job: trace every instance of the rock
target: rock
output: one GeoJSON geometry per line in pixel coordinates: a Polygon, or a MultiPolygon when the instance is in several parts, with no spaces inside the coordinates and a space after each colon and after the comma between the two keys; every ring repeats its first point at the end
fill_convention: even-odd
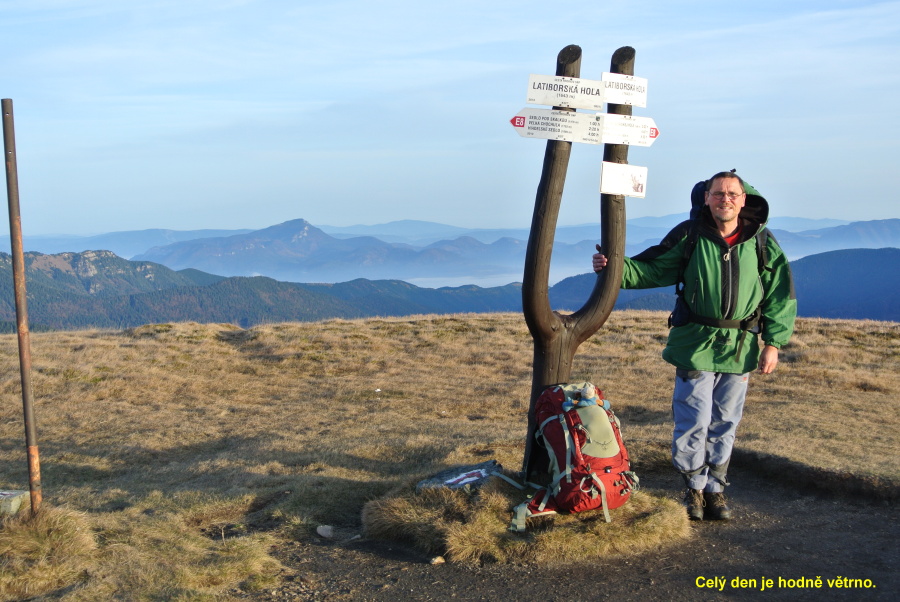
{"type": "Polygon", "coordinates": [[[326,525],[319,525],[316,530],[317,534],[322,537],[327,539],[331,539],[334,536],[333,527],[326,525]]]}

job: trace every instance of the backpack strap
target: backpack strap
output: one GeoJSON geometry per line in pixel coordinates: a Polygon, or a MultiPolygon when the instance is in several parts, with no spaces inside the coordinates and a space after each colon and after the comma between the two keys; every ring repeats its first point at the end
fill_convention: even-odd
{"type": "Polygon", "coordinates": [[[621,475],[625,478],[625,483],[629,490],[633,492],[640,490],[640,480],[637,474],[633,471],[624,471],[621,475]]]}
{"type": "Polygon", "coordinates": [[[690,226],[686,237],[684,243],[682,256],[682,260],[679,267],[678,276],[676,283],[676,295],[683,296],[685,281],[684,275],[688,264],[692,256],[698,241],[699,235],[699,218],[695,218],[690,221],[690,226]]]}
{"type": "MultiPolygon", "coordinates": [[[[546,516],[558,514],[555,510],[544,510],[543,503],[537,512],[531,511],[529,508],[530,501],[526,501],[516,506],[513,510],[513,516],[508,530],[521,533],[526,531],[527,525],[527,518],[534,516],[546,516]]],[[[544,496],[549,498],[549,493],[544,496]]]]}
{"type": "Polygon", "coordinates": [[[558,415],[558,419],[561,425],[565,443],[565,467],[564,474],[559,476],[564,476],[567,482],[571,482],[571,475],[573,467],[573,457],[576,447],[573,434],[571,432],[567,424],[565,412],[558,415]]]}
{"type": "MultiPolygon", "coordinates": [[[[530,482],[526,481],[524,486],[513,479],[505,475],[498,471],[490,471],[489,475],[497,477],[505,481],[520,490],[524,490],[526,485],[532,485],[530,482]]],[[[539,488],[537,485],[535,488],[539,488]]]]}
{"type": "Polygon", "coordinates": [[[768,251],[767,247],[768,239],[774,237],[766,227],[762,227],[756,234],[756,246],[758,262],[758,272],[761,276],[764,271],[772,272],[772,268],[768,268],[768,251]]]}
{"type": "Polygon", "coordinates": [[[713,327],[736,329],[746,331],[751,330],[759,326],[761,317],[761,308],[757,307],[751,315],[742,320],[730,320],[706,317],[695,313],[687,307],[687,313],[690,322],[713,327]]]}
{"type": "Polygon", "coordinates": [[[602,480],[593,472],[591,472],[591,476],[593,480],[599,488],[602,501],[602,507],[604,515],[605,522],[610,523],[611,519],[609,514],[608,507],[606,488],[602,480]]]}
{"type": "Polygon", "coordinates": [[[528,516],[528,502],[523,502],[515,507],[513,510],[513,517],[509,529],[510,531],[519,532],[524,532],[526,529],[526,520],[528,516]]]}

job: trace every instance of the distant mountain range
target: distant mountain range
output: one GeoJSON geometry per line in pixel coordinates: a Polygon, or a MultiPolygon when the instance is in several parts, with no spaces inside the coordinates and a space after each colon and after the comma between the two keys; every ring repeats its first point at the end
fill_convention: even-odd
{"type": "Polygon", "coordinates": [[[518,257],[524,257],[524,243],[506,237],[488,245],[469,237],[461,237],[451,241],[440,241],[421,248],[401,243],[389,243],[373,237],[334,238],[303,220],[292,221],[245,234],[185,241],[154,248],[137,256],[135,260],[157,262],[176,270],[192,267],[208,272],[230,276],[265,275],[282,281],[305,282],[341,282],[363,277],[370,279],[412,279],[439,275],[447,277],[481,276],[508,272],[518,257]]]}
{"type": "MultiPolygon", "coordinates": [[[[224,322],[249,327],[258,323],[438,313],[522,311],[520,284],[484,288],[476,286],[421,288],[404,281],[359,279],[335,284],[303,284],[277,281],[267,277],[222,277],[191,268],[177,271],[153,262],[125,260],[108,251],[89,251],[82,253],[26,254],[26,276],[29,301],[29,320],[32,329],[119,328],[171,321],[224,322]]],[[[801,316],[807,316],[900,321],[900,272],[895,267],[900,261],[900,248],[843,250],[814,255],[792,262],[801,316]]],[[[589,273],[565,279],[549,289],[552,306],[562,310],[579,308],[587,298],[597,276],[589,273]]],[[[672,288],[620,292],[616,308],[669,309],[673,304],[673,292],[672,288]]],[[[15,316],[10,256],[0,252],[0,322],[7,333],[14,328],[15,316]]]]}
{"type": "MultiPolygon", "coordinates": [[[[23,243],[26,251],[32,251],[48,254],[94,250],[108,250],[123,258],[129,259],[154,247],[167,245],[177,242],[212,237],[228,236],[250,232],[252,230],[219,230],[211,229],[182,231],[165,229],[147,229],[147,230],[115,232],[90,236],[54,235],[32,236],[23,236],[23,243]]],[[[0,239],[5,248],[9,248],[9,235],[2,235],[0,239]]]]}
{"type": "MultiPolygon", "coordinates": [[[[469,229],[430,222],[411,220],[401,220],[384,224],[341,227],[322,225],[317,226],[323,231],[337,238],[347,238],[359,236],[371,236],[387,242],[396,242],[424,246],[438,241],[467,236],[488,244],[503,238],[511,238],[524,241],[529,238],[529,228],[481,229],[469,229]]],[[[688,212],[658,217],[641,217],[627,220],[628,239],[635,241],[659,240],[673,227],[688,218],[688,212]]],[[[781,217],[770,219],[769,228],[794,232],[823,229],[851,223],[845,220],[781,217]]],[[[557,239],[569,241],[593,240],[599,236],[599,223],[557,227],[557,239]]]]}
{"type": "MultiPolygon", "coordinates": [[[[373,226],[317,227],[300,218],[259,230],[202,230],[185,232],[158,230],[113,233],[88,237],[25,237],[25,250],[50,254],[103,249],[133,260],[157,262],[175,270],[191,268],[224,276],[268,276],[280,281],[339,283],[361,278],[403,280],[417,285],[438,286],[454,283],[490,286],[521,281],[528,229],[465,229],[431,222],[401,221],[373,226]]],[[[801,218],[773,218],[770,226],[791,260],[826,251],[854,248],[900,247],[900,219],[846,223],[835,220],[813,220],[801,218]]],[[[553,282],[584,272],[600,236],[599,223],[557,228],[550,275],[553,282]]],[[[657,217],[628,220],[626,255],[632,255],[657,242],[687,214],[657,217]]]]}
{"type": "MultiPolygon", "coordinates": [[[[468,235],[438,241],[419,247],[408,243],[388,242],[372,236],[336,238],[300,219],[248,233],[181,241],[148,250],[132,259],[160,263],[176,270],[191,268],[226,276],[265,275],[282,281],[303,282],[341,282],[359,278],[404,280],[416,283],[418,279],[453,279],[468,278],[469,282],[499,284],[520,281],[527,240],[505,237],[486,243],[468,235]]],[[[803,232],[774,231],[786,253],[793,258],[826,251],[847,248],[900,247],[900,219],[853,223],[803,232]]],[[[552,261],[554,280],[584,272],[599,236],[599,226],[562,228],[557,232],[552,261]]],[[[656,242],[667,232],[668,228],[631,225],[631,234],[651,235],[651,239],[627,245],[625,253],[631,255],[656,242]]]]}

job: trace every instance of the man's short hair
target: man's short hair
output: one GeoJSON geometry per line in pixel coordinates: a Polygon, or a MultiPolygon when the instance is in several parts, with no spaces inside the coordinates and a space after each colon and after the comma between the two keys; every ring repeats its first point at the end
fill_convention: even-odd
{"type": "Polygon", "coordinates": [[[718,172],[713,176],[706,182],[706,189],[707,193],[711,188],[716,179],[732,178],[737,179],[742,189],[742,191],[746,192],[744,182],[741,177],[736,174],[736,170],[732,169],[734,170],[718,172]]]}

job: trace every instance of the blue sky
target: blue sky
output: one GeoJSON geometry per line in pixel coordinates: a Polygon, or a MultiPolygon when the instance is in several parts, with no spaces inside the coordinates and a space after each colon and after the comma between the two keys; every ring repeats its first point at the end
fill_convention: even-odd
{"type": "MultiPolygon", "coordinates": [[[[770,200],[773,215],[865,220],[898,217],[895,172],[900,155],[900,2],[817,0],[733,2],[655,0],[553,4],[528,0],[455,1],[117,0],[0,0],[1,97],[13,99],[24,234],[85,234],[138,229],[260,228],[301,217],[319,225],[373,224],[402,219],[430,220],[468,227],[528,226],[546,143],[517,136],[508,120],[524,107],[529,73],[553,74],[557,52],[570,43],[583,47],[582,78],[599,79],[618,46],[636,48],[636,75],[648,78],[648,106],[633,113],[654,118],[662,134],[652,148],[630,148],[629,163],[649,167],[647,198],[627,200],[628,218],[685,212],[691,185],[719,170],[735,168],[770,200]]],[[[599,221],[599,168],[603,147],[577,144],[573,150],[559,224],[599,221]]]]}

